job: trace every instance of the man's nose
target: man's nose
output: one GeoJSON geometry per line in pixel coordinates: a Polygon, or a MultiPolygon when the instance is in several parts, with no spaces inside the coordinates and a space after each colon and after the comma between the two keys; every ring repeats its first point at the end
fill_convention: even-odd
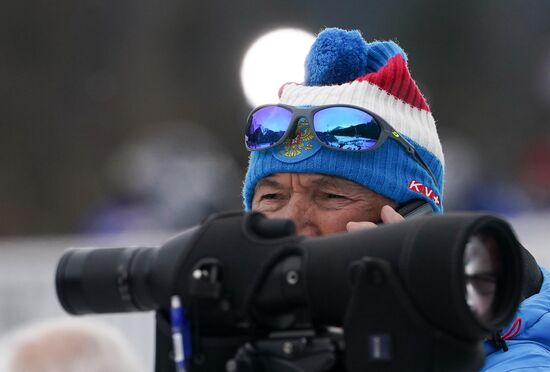
{"type": "Polygon", "coordinates": [[[312,217],[314,213],[313,208],[311,204],[301,198],[291,198],[285,210],[285,214],[284,218],[290,219],[294,222],[296,227],[296,231],[298,235],[313,236],[319,235],[312,217]]]}

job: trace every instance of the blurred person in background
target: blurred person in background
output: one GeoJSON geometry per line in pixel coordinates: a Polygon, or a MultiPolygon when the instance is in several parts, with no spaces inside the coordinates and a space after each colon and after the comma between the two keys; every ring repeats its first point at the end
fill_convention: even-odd
{"type": "Polygon", "coordinates": [[[185,228],[199,223],[207,216],[218,211],[237,208],[239,204],[239,170],[235,162],[215,139],[207,128],[188,122],[160,123],[154,131],[137,135],[122,146],[113,155],[106,168],[105,179],[108,197],[97,201],[83,219],[81,231],[85,233],[114,233],[149,230],[172,230],[185,228]]]}
{"type": "Polygon", "coordinates": [[[100,322],[82,319],[60,318],[30,324],[4,335],[0,340],[0,372],[145,372],[146,370],[136,354],[122,334],[112,327],[100,322]]]}
{"type": "MultiPolygon", "coordinates": [[[[365,42],[359,32],[336,29],[326,29],[318,35],[306,59],[305,83],[287,83],[279,90],[280,105],[261,106],[251,112],[245,134],[246,146],[251,152],[243,190],[245,209],[263,212],[269,218],[284,218],[294,220],[298,234],[316,236],[375,227],[377,223],[394,223],[402,221],[406,210],[442,213],[444,159],[434,120],[428,105],[409,72],[406,53],[392,41],[365,42]]],[[[523,300],[513,324],[501,334],[497,334],[485,342],[486,360],[485,371],[550,370],[550,272],[540,268],[529,254],[525,270],[527,278],[523,300]]]]}

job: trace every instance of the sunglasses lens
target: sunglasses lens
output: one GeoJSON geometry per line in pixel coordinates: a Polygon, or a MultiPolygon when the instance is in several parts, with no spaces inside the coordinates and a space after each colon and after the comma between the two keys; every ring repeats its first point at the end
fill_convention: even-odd
{"type": "Polygon", "coordinates": [[[316,112],[313,119],[315,131],[320,140],[329,146],[334,148],[346,150],[364,150],[372,148],[378,141],[381,131],[381,127],[374,117],[363,111],[349,107],[330,107],[316,112]]]}
{"type": "Polygon", "coordinates": [[[245,134],[246,135],[245,140],[249,149],[254,150],[259,150],[271,146],[281,139],[285,133],[289,125],[292,116],[292,112],[280,106],[267,106],[259,109],[252,113],[249,120],[245,134]]]}

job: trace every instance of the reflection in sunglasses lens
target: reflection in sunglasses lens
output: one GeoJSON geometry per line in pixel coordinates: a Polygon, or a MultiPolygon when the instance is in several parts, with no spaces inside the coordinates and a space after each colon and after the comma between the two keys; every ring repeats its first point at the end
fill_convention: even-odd
{"type": "Polygon", "coordinates": [[[372,148],[378,141],[381,131],[380,125],[372,116],[363,111],[348,107],[331,107],[319,111],[314,114],[314,128],[316,133],[320,140],[329,146],[334,148],[346,150],[364,150],[372,148]]]}
{"type": "Polygon", "coordinates": [[[255,111],[251,116],[248,123],[245,135],[245,140],[247,145],[250,149],[257,150],[266,148],[273,145],[282,138],[288,127],[293,113],[289,110],[279,106],[266,106],[255,111]]]}

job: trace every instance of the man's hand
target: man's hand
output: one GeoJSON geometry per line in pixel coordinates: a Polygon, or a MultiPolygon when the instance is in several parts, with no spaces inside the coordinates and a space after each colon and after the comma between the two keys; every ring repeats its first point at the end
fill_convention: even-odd
{"type": "MultiPolygon", "coordinates": [[[[395,211],[391,206],[386,205],[382,207],[380,215],[382,222],[386,224],[389,223],[394,223],[403,221],[405,218],[395,211]]],[[[358,222],[351,221],[347,223],[346,228],[348,232],[354,231],[376,227],[377,225],[372,222],[362,221],[358,222]]]]}

